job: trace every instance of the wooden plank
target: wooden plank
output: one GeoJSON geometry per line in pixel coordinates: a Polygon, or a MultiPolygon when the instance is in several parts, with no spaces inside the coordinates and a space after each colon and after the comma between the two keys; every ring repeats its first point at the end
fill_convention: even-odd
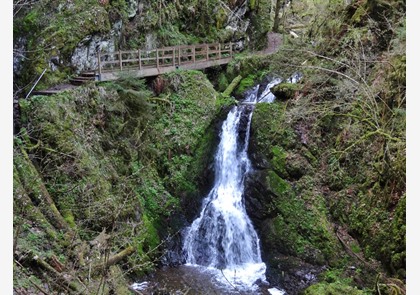
{"type": "Polygon", "coordinates": [[[123,58],[122,63],[132,62],[136,62],[137,63],[138,62],[138,58],[134,58],[136,59],[124,59],[123,58]]]}
{"type": "Polygon", "coordinates": [[[114,60],[112,61],[103,61],[102,63],[103,65],[114,64],[119,64],[119,60],[114,60]]]}
{"type": "Polygon", "coordinates": [[[132,54],[136,54],[137,52],[137,50],[127,50],[129,51],[125,50],[124,50],[119,51],[123,54],[131,53],[132,54]]]}

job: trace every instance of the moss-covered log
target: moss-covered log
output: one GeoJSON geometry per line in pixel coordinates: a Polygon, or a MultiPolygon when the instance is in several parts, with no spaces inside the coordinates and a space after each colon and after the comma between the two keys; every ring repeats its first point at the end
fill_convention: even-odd
{"type": "Polygon", "coordinates": [[[235,77],[229,85],[224,91],[222,95],[226,97],[230,96],[231,94],[240,82],[242,80],[242,76],[241,75],[237,75],[239,76],[235,77]]]}
{"type": "Polygon", "coordinates": [[[24,189],[31,198],[32,202],[37,206],[50,223],[58,229],[68,232],[72,231],[70,227],[65,220],[57,208],[53,199],[46,188],[41,176],[29,157],[27,153],[21,145],[19,153],[15,154],[14,159],[16,169],[19,175],[20,181],[23,185],[24,189]]]}
{"type": "Polygon", "coordinates": [[[135,248],[131,246],[128,246],[128,247],[116,254],[110,257],[106,260],[103,262],[96,265],[92,268],[94,274],[96,274],[102,271],[107,269],[113,265],[115,265],[128,256],[136,252],[135,248]]]}

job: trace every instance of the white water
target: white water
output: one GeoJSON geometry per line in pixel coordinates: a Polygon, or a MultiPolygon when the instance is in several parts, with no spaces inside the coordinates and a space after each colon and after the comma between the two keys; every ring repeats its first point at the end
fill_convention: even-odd
{"type": "Polygon", "coordinates": [[[186,231],[183,248],[186,254],[187,265],[203,266],[218,273],[218,281],[233,286],[237,289],[250,290],[257,288],[255,281],[266,282],[265,272],[266,266],[261,259],[259,238],[246,212],[243,201],[244,181],[245,176],[251,168],[247,153],[251,121],[254,104],[259,101],[272,102],[274,98],[269,89],[276,84],[281,83],[280,78],[269,83],[262,94],[258,98],[259,85],[253,88],[245,101],[246,105],[235,106],[228,115],[222,127],[220,143],[215,158],[215,185],[203,202],[203,206],[199,216],[186,231]]]}

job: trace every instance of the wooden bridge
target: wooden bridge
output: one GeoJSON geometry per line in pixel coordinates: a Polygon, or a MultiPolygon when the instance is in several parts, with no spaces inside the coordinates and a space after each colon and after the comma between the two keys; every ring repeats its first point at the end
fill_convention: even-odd
{"type": "MultiPolygon", "coordinates": [[[[179,46],[161,48],[150,50],[133,50],[127,51],[121,50],[116,52],[102,53],[98,53],[98,67],[95,71],[95,80],[102,81],[115,80],[119,78],[122,72],[128,73],[136,77],[145,77],[154,76],[172,71],[178,69],[202,69],[214,66],[226,64],[232,60],[234,50],[233,49],[232,43],[224,44],[217,43],[213,44],[206,44],[179,46]]],[[[85,75],[83,79],[87,81],[88,75],[85,75]]]]}
{"type": "Polygon", "coordinates": [[[80,85],[90,81],[107,81],[120,79],[123,74],[128,74],[132,76],[141,78],[146,77],[155,76],[173,71],[177,69],[185,69],[189,70],[196,69],[203,69],[214,66],[226,64],[232,60],[234,51],[232,43],[223,44],[217,43],[212,44],[185,45],[161,48],[150,50],[122,50],[114,52],[99,52],[97,56],[98,67],[89,71],[83,72],[77,76],[69,79],[72,85],[66,84],[66,87],[56,86],[50,89],[30,92],[27,96],[31,95],[51,95],[57,93],[74,85],[80,85]]]}

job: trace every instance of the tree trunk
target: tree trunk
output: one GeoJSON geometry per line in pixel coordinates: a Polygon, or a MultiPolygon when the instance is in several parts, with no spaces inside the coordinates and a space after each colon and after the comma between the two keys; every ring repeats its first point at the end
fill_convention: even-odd
{"type": "Polygon", "coordinates": [[[283,0],[277,0],[276,2],[275,11],[275,15],[273,29],[274,32],[278,32],[279,28],[280,20],[279,15],[280,9],[282,5],[283,0]]]}

